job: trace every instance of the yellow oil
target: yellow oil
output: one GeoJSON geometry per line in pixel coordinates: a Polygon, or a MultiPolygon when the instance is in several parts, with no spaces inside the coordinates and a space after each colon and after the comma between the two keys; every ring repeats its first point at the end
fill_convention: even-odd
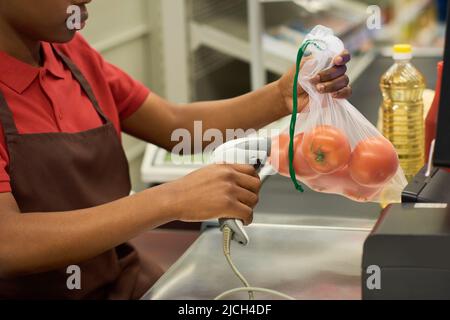
{"type": "Polygon", "coordinates": [[[425,79],[423,75],[411,64],[410,60],[396,60],[394,64],[381,78],[380,85],[383,96],[382,110],[383,120],[383,135],[392,142],[398,153],[401,166],[405,173],[407,180],[411,181],[424,165],[424,115],[423,92],[426,86],[425,79]]]}

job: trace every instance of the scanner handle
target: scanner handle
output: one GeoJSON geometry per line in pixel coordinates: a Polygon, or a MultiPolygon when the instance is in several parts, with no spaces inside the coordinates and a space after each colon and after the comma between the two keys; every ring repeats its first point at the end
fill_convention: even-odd
{"type": "MultiPolygon", "coordinates": [[[[221,146],[215,151],[217,158],[214,159],[216,163],[219,162],[231,163],[252,164],[258,173],[269,157],[271,152],[271,138],[251,138],[247,139],[245,138],[232,141],[221,146]],[[235,156],[240,155],[240,158],[235,156]],[[230,159],[232,161],[226,161],[230,159]]],[[[221,231],[227,225],[232,231],[232,239],[244,246],[249,244],[249,237],[244,228],[243,222],[238,219],[223,218],[219,220],[220,227],[221,231]]]]}

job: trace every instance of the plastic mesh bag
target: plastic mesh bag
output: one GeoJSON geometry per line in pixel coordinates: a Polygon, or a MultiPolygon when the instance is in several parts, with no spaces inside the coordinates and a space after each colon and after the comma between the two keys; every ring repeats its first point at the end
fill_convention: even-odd
{"type": "Polygon", "coordinates": [[[341,53],[344,49],[342,41],[335,37],[331,29],[317,25],[306,38],[299,51],[297,62],[297,69],[293,96],[294,108],[290,127],[285,129],[280,136],[273,137],[271,164],[280,174],[290,177],[298,190],[303,192],[302,183],[318,192],[338,194],[359,202],[368,202],[391,203],[400,202],[401,194],[407,182],[399,163],[398,156],[393,146],[354,106],[344,99],[335,99],[329,94],[320,94],[310,80],[321,71],[332,66],[334,57],[341,53]],[[301,112],[297,114],[297,83],[309,94],[309,103],[301,112]]]}

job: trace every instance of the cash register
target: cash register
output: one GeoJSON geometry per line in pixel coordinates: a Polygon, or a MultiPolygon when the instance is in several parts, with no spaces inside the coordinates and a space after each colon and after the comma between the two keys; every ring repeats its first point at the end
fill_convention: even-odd
{"type": "MultiPolygon", "coordinates": [[[[450,86],[450,24],[447,18],[446,42],[444,56],[444,67],[438,119],[438,125],[432,161],[433,167],[430,165],[422,169],[415,178],[405,189],[402,196],[402,204],[392,205],[384,210],[364,245],[362,264],[362,299],[450,299],[450,174],[448,170],[450,163],[450,90],[443,90],[450,86]]],[[[450,17],[450,6],[447,16],[450,17]]]]}

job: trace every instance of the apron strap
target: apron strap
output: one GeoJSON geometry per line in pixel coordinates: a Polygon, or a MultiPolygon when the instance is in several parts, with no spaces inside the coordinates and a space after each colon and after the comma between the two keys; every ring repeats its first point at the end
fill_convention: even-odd
{"type": "Polygon", "coordinates": [[[14,135],[18,134],[18,131],[14,120],[13,115],[10,109],[2,92],[0,90],[0,121],[3,127],[4,133],[6,138],[10,135],[14,135]]]}
{"type": "Polygon", "coordinates": [[[92,89],[92,88],[87,80],[79,69],[67,56],[60,52],[51,44],[51,46],[56,55],[59,56],[72,73],[77,81],[78,81],[92,103],[94,107],[104,122],[105,124],[110,122],[100,107],[98,102],[92,89]]]}

